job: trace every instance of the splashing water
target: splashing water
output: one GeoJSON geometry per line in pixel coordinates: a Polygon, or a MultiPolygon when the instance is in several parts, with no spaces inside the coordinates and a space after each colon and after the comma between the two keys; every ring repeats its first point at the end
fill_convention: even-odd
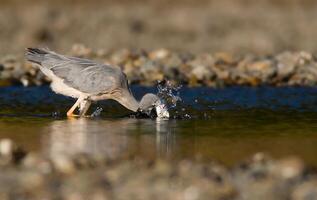
{"type": "Polygon", "coordinates": [[[182,86],[173,86],[170,81],[165,80],[160,82],[159,81],[157,88],[158,88],[158,92],[157,94],[160,99],[165,103],[168,108],[169,109],[174,108],[179,100],[180,102],[181,100],[181,99],[179,95],[179,90],[180,90],[182,86]]]}
{"type": "Polygon", "coordinates": [[[175,107],[176,107],[178,101],[179,101],[183,100],[180,98],[179,91],[180,90],[182,86],[173,86],[171,82],[167,80],[163,80],[165,81],[158,82],[158,87],[157,85],[158,91],[158,93],[157,94],[160,99],[165,106],[166,106],[167,110],[169,110],[175,107]]]}
{"type": "Polygon", "coordinates": [[[99,107],[97,107],[95,111],[91,114],[91,117],[99,117],[100,116],[102,111],[103,111],[103,109],[99,107]]]}

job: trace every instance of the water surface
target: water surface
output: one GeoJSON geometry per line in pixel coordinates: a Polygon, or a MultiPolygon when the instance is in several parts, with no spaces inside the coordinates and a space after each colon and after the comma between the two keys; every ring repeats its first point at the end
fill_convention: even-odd
{"type": "MultiPolygon", "coordinates": [[[[106,156],[110,158],[122,158],[132,155],[144,158],[185,159],[217,160],[226,164],[231,165],[257,152],[266,152],[277,158],[290,155],[295,155],[299,156],[309,163],[317,166],[317,107],[317,88],[282,88],[262,87],[258,88],[236,87],[222,89],[200,88],[184,88],[180,91],[180,95],[183,100],[171,112],[174,119],[163,121],[148,119],[136,119],[128,117],[129,112],[113,101],[106,101],[95,104],[92,110],[102,106],[104,110],[99,118],[68,119],[64,117],[68,108],[74,103],[73,99],[54,94],[48,86],[27,88],[19,87],[0,88],[0,138],[11,138],[26,149],[38,151],[46,155],[84,153],[106,156]]],[[[156,88],[132,87],[133,92],[139,99],[145,92],[155,92],[156,88]]]]}

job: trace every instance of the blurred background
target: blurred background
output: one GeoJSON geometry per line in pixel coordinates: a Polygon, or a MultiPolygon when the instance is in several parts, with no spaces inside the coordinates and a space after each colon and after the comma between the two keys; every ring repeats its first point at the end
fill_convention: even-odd
{"type": "Polygon", "coordinates": [[[317,42],[317,0],[112,0],[49,0],[0,0],[0,199],[143,199],[283,199],[288,200],[317,199],[317,42]],[[164,102],[177,99],[183,100],[169,106],[171,120],[134,119],[136,116],[114,101],[95,102],[89,112],[94,118],[66,118],[66,111],[73,105],[75,100],[55,93],[48,87],[50,81],[35,64],[26,61],[24,54],[26,47],[45,47],[62,54],[88,58],[100,62],[119,66],[127,76],[133,94],[139,100],[146,92],[157,93],[165,97],[164,102]]]}
{"type": "Polygon", "coordinates": [[[125,48],[150,50],[162,47],[178,51],[188,51],[194,53],[223,51],[236,54],[243,54],[250,53],[261,55],[278,53],[287,50],[304,50],[313,53],[317,52],[316,38],[317,32],[317,2],[313,0],[227,0],[223,1],[213,0],[176,0],[172,1],[166,0],[155,1],[137,0],[131,1],[127,0],[107,1],[95,0],[86,1],[64,0],[45,1],[35,0],[0,0],[0,55],[22,53],[27,46],[46,46],[57,51],[65,52],[70,49],[73,44],[79,43],[97,49],[115,50],[125,48]]]}

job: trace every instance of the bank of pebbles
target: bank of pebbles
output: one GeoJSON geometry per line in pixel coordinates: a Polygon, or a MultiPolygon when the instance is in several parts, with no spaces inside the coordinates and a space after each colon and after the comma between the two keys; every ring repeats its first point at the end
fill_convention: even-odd
{"type": "MultiPolygon", "coordinates": [[[[173,52],[166,49],[159,49],[150,51],[140,50],[129,50],[125,49],[112,52],[103,50],[93,50],[80,44],[75,44],[69,52],[64,52],[64,54],[93,59],[100,62],[113,64],[121,67],[127,75],[131,84],[151,85],[155,85],[158,80],[167,79],[178,84],[192,86],[204,86],[221,87],[235,85],[242,85],[257,86],[262,85],[285,86],[292,86],[296,85],[305,86],[312,86],[317,85],[317,59],[311,54],[307,52],[283,52],[279,54],[270,56],[259,56],[251,55],[237,56],[226,53],[214,53],[216,54],[203,53],[196,55],[184,52],[173,52]]],[[[0,85],[4,86],[16,84],[21,84],[25,86],[34,85],[42,85],[50,81],[32,64],[24,60],[22,55],[17,56],[11,55],[0,57],[0,85]]]]}
{"type": "Polygon", "coordinates": [[[265,154],[259,153],[231,168],[227,168],[216,162],[181,161],[147,160],[131,158],[112,160],[101,155],[97,156],[91,156],[84,154],[79,154],[71,156],[61,155],[56,155],[49,157],[41,155],[36,152],[26,152],[8,139],[0,139],[0,200],[15,199],[63,199],[72,200],[135,199],[184,199],[188,200],[203,199],[294,199],[317,199],[317,178],[313,169],[307,168],[301,160],[295,157],[290,157],[278,160],[272,159],[265,154]]]}

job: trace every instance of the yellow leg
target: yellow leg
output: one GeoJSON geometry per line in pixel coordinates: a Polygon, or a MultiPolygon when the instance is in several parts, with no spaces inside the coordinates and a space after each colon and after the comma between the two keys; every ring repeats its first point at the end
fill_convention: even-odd
{"type": "Polygon", "coordinates": [[[67,115],[69,117],[77,117],[78,115],[73,114],[73,113],[78,106],[79,104],[82,100],[82,98],[78,98],[75,104],[68,110],[67,115]]]}

